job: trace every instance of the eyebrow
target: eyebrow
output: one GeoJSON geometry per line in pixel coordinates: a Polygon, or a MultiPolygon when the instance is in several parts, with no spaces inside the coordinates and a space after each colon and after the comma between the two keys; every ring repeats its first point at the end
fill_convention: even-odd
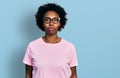
{"type": "Polygon", "coordinates": [[[53,18],[49,17],[42,17],[45,18],[52,18],[50,19],[55,18],[61,18],[59,17],[51,17],[53,18]]]}

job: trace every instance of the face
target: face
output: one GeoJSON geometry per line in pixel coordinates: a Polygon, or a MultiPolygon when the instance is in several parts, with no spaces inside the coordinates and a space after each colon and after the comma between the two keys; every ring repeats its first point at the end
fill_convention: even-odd
{"type": "Polygon", "coordinates": [[[58,14],[54,11],[49,11],[47,12],[46,12],[43,18],[43,26],[45,30],[45,33],[50,35],[57,34],[57,32],[60,26],[60,18],[58,14]]]}

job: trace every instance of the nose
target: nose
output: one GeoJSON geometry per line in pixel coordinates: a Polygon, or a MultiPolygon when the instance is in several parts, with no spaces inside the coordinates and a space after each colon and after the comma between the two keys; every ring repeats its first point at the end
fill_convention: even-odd
{"type": "Polygon", "coordinates": [[[49,25],[52,26],[54,25],[53,21],[50,21],[49,25]]]}

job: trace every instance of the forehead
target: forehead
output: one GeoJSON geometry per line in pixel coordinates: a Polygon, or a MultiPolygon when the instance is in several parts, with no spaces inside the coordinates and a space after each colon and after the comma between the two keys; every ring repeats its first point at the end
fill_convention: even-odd
{"type": "Polygon", "coordinates": [[[54,11],[47,11],[44,16],[45,17],[51,17],[51,18],[55,17],[59,17],[58,13],[54,11]]]}

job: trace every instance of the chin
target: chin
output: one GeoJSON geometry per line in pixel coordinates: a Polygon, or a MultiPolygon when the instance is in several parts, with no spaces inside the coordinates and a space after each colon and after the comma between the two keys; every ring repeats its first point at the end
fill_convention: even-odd
{"type": "Polygon", "coordinates": [[[50,32],[52,33],[48,33],[48,35],[56,35],[58,33],[54,33],[50,32]]]}
{"type": "Polygon", "coordinates": [[[47,31],[46,33],[49,35],[53,35],[57,34],[57,31],[47,31]]]}

